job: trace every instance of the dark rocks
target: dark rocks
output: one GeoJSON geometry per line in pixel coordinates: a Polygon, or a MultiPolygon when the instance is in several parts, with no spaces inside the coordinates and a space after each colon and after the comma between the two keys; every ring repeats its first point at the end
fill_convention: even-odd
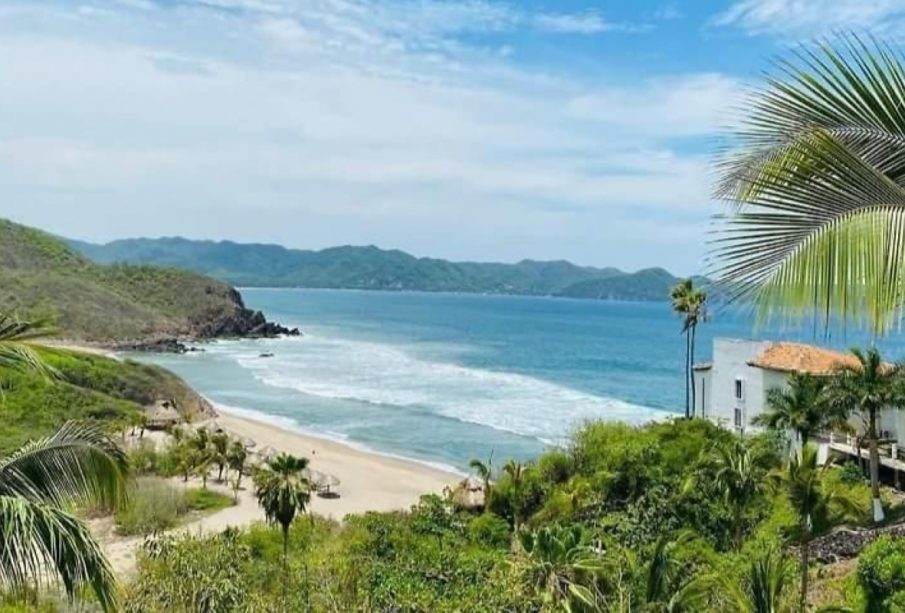
{"type": "Polygon", "coordinates": [[[291,329],[276,323],[267,321],[262,312],[244,308],[240,303],[235,311],[228,313],[208,313],[194,322],[195,336],[206,339],[230,337],[257,338],[272,338],[284,335],[291,336],[298,336],[302,333],[296,328],[291,329]]]}
{"type": "Polygon", "coordinates": [[[114,349],[118,351],[129,351],[159,353],[168,353],[183,354],[192,351],[198,351],[193,347],[189,347],[176,338],[160,338],[156,339],[131,341],[115,344],[114,349]]]}
{"type": "Polygon", "coordinates": [[[888,535],[900,538],[905,538],[905,523],[874,529],[855,529],[841,528],[813,540],[811,544],[811,553],[812,557],[822,563],[833,563],[841,560],[854,558],[859,555],[862,549],[882,535],[888,535]]]}

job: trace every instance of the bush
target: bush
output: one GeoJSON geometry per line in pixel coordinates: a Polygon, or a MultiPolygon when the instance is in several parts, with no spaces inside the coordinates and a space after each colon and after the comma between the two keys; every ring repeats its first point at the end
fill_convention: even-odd
{"type": "Polygon", "coordinates": [[[186,489],[184,493],[185,500],[188,510],[193,511],[215,511],[230,507],[234,504],[232,497],[209,489],[199,488],[186,489]]]}
{"type": "Polygon", "coordinates": [[[470,523],[468,528],[469,536],[473,543],[493,548],[506,549],[510,546],[511,535],[508,522],[502,518],[491,513],[486,513],[476,518],[470,523]]]}
{"type": "Polygon", "coordinates": [[[138,478],[131,489],[128,502],[116,512],[117,531],[123,535],[147,535],[175,526],[179,517],[187,512],[189,508],[184,491],[158,478],[138,478]]]}
{"type": "Polygon", "coordinates": [[[867,598],[867,610],[878,613],[902,609],[893,608],[896,601],[901,602],[905,597],[905,540],[883,536],[864,549],[859,559],[858,568],[858,578],[867,598]]]}

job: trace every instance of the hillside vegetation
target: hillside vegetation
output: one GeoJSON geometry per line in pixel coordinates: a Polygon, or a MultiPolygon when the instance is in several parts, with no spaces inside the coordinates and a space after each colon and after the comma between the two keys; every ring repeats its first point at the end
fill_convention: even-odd
{"type": "MultiPolygon", "coordinates": [[[[235,611],[578,612],[615,613],[798,612],[798,568],[791,547],[799,541],[801,520],[793,502],[794,491],[782,484],[789,472],[780,440],[770,435],[743,440],[703,419],[635,426],[591,422],[576,432],[567,448],[549,451],[528,464],[509,463],[495,471],[488,508],[465,510],[448,499],[429,494],[407,512],[352,514],[339,523],[317,517],[296,519],[289,532],[287,564],[282,562],[280,530],[263,524],[217,535],[170,537],[150,541],[140,559],[137,577],[128,587],[127,610],[147,612],[210,610],[235,611]],[[213,599],[221,608],[204,608],[213,599]]],[[[811,601],[855,611],[901,611],[884,603],[905,602],[905,547],[898,545],[897,556],[878,557],[891,546],[880,542],[867,550],[856,572],[830,581],[821,565],[813,564],[811,601]]],[[[840,525],[865,523],[870,490],[852,468],[819,473],[816,495],[832,501],[814,517],[813,532],[823,534],[840,525]]]]}
{"type": "Polygon", "coordinates": [[[233,333],[240,334],[251,320],[259,321],[261,317],[245,308],[238,293],[227,284],[192,272],[149,266],[119,265],[98,265],[62,241],[46,233],[0,219],[0,311],[13,312],[24,318],[50,318],[61,334],[69,338],[102,341],[185,335],[207,337],[233,333]]]}
{"type": "Polygon", "coordinates": [[[49,435],[69,419],[84,419],[101,421],[114,431],[129,425],[144,407],[163,399],[175,401],[177,409],[188,417],[210,412],[209,404],[174,374],[157,366],[142,364],[129,360],[119,361],[106,357],[55,349],[41,349],[37,351],[59,374],[54,381],[36,373],[0,368],[0,383],[3,393],[0,399],[0,456],[32,439],[49,435]]]}
{"type": "Polygon", "coordinates": [[[467,262],[455,262],[431,258],[419,258],[398,250],[385,250],[372,246],[362,247],[346,246],[314,251],[289,249],[273,245],[188,240],[183,238],[122,239],[101,246],[72,240],[71,245],[98,263],[121,263],[165,265],[196,271],[240,286],[432,291],[532,295],[557,295],[580,298],[665,300],[671,287],[678,279],[662,269],[650,269],[629,274],[613,268],[581,267],[566,261],[543,261],[524,260],[515,264],[467,262]]]}

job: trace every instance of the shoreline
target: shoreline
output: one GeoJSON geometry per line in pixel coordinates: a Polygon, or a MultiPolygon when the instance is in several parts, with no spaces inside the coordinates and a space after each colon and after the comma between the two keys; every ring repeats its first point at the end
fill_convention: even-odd
{"type": "Polygon", "coordinates": [[[285,428],[245,415],[239,415],[214,404],[218,416],[210,420],[234,436],[246,437],[255,441],[254,452],[267,448],[309,458],[311,469],[337,477],[341,482],[334,490],[338,496],[327,498],[311,496],[311,511],[340,521],[347,514],[375,511],[404,510],[417,503],[421,496],[427,494],[440,494],[446,486],[453,486],[462,480],[463,475],[407,459],[383,455],[378,452],[364,451],[347,444],[285,428]]]}

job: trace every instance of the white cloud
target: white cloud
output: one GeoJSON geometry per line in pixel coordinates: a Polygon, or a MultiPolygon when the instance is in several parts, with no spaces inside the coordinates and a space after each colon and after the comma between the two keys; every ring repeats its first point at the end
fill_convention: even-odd
{"type": "MultiPolygon", "coordinates": [[[[715,73],[653,78],[622,87],[590,85],[575,79],[539,74],[510,63],[499,51],[464,44],[424,15],[391,25],[389,14],[359,12],[364,5],[350,0],[313,0],[305,20],[269,3],[266,13],[211,16],[181,9],[157,10],[152,16],[94,16],[71,27],[65,19],[39,32],[26,21],[0,24],[0,82],[11,84],[0,98],[0,115],[17,119],[0,125],[0,193],[6,214],[62,234],[92,239],[168,234],[276,241],[307,248],[342,243],[375,243],[443,257],[476,258],[567,257],[584,262],[632,267],[663,262],[654,227],[707,228],[707,160],[674,151],[670,138],[712,134],[717,112],[734,84],[715,73]]],[[[701,250],[698,238],[673,265],[692,271],[701,250]]]]}
{"type": "Polygon", "coordinates": [[[738,0],[714,20],[717,25],[740,27],[752,34],[775,34],[797,36],[809,36],[829,33],[835,30],[846,30],[871,29],[876,33],[902,33],[905,22],[905,5],[899,0],[738,0]]]}
{"type": "Polygon", "coordinates": [[[535,17],[535,23],[540,29],[553,32],[566,33],[593,34],[607,31],[617,27],[607,22],[597,13],[590,12],[583,14],[540,14],[535,17]]]}

